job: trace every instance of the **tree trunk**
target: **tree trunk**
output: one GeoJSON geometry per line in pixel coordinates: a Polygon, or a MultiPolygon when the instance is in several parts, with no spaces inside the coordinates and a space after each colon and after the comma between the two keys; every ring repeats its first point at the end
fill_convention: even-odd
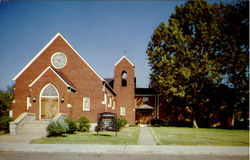
{"type": "Polygon", "coordinates": [[[232,120],[231,127],[234,128],[235,116],[233,111],[232,118],[232,120]]]}
{"type": "Polygon", "coordinates": [[[194,107],[193,108],[193,128],[198,128],[198,125],[197,125],[195,116],[194,107]]]}
{"type": "Polygon", "coordinates": [[[193,128],[198,128],[198,126],[195,119],[193,119],[193,128]]]}

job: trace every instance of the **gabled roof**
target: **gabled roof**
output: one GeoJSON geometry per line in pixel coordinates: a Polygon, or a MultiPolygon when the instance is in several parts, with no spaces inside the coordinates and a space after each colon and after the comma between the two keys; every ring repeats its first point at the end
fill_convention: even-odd
{"type": "Polygon", "coordinates": [[[125,56],[123,56],[115,65],[115,66],[119,64],[122,59],[126,59],[134,68],[136,66],[125,56]]]}
{"type": "Polygon", "coordinates": [[[80,55],[68,42],[62,35],[58,32],[49,42],[40,52],[38,52],[36,56],[21,70],[13,79],[14,80],[16,80],[30,65],[45,51],[52,43],[56,38],[60,36],[70,47],[73,50],[90,68],[103,82],[105,80],[98,74],[97,73],[82,57],[80,55]]]}
{"type": "Polygon", "coordinates": [[[53,73],[55,73],[62,82],[68,87],[76,91],[75,87],[66,79],[68,78],[66,78],[59,72],[50,66],[49,66],[34,80],[30,85],[29,83],[29,87],[32,87],[45,73],[49,70],[53,71],[53,73]]]}
{"type": "MultiPolygon", "coordinates": [[[[105,82],[109,88],[110,87],[112,89],[106,81],[93,69],[91,65],[88,64],[86,60],[82,58],[80,54],[76,51],[64,37],[58,32],[49,42],[46,46],[45,44],[45,47],[39,52],[37,54],[23,69],[12,79],[15,80],[31,65],[45,50],[52,44],[52,43],[57,37],[61,37],[69,46],[80,58],[97,76],[103,81],[101,82],[105,82]]],[[[55,72],[57,72],[51,68],[53,67],[49,67],[55,72]]],[[[113,91],[112,91],[112,92],[116,93],[113,91]]],[[[61,78],[63,79],[62,76],[61,78]]]]}
{"type": "Polygon", "coordinates": [[[155,108],[147,104],[144,104],[140,106],[134,109],[153,109],[155,108]]]}

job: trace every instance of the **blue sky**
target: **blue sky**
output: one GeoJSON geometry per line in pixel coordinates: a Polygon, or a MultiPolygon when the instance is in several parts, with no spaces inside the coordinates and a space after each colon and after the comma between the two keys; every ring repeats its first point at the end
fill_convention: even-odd
{"type": "Polygon", "coordinates": [[[47,1],[29,2],[15,2],[0,2],[0,82],[0,89],[4,89],[13,83],[12,78],[19,73],[32,58],[59,32],[64,36],[67,40],[94,69],[104,78],[109,78],[113,77],[114,67],[115,63],[124,55],[124,50],[126,50],[126,55],[135,66],[135,73],[137,80],[137,87],[148,87],[150,68],[148,64],[146,52],[147,46],[154,29],[159,23],[163,21],[167,22],[169,17],[174,11],[176,5],[185,3],[181,1],[122,1],[118,2],[112,1],[93,1],[67,1],[61,2],[55,1],[51,2],[47,1]]]}

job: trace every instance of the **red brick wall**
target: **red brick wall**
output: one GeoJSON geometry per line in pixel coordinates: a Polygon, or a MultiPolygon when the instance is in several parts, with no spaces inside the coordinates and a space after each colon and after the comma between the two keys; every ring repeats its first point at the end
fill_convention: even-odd
{"type": "Polygon", "coordinates": [[[72,49],[59,35],[52,43],[51,45],[46,48],[43,52],[16,80],[15,92],[14,96],[15,102],[13,105],[13,114],[14,118],[18,117],[22,112],[27,112],[26,107],[26,97],[30,95],[31,99],[35,96],[37,100],[34,104],[32,101],[32,106],[28,112],[35,112],[38,119],[39,117],[39,99],[41,90],[46,84],[51,83],[58,89],[60,97],[64,97],[64,103],[60,103],[60,112],[67,113],[73,120],[77,120],[80,116],[85,115],[92,121],[90,122],[96,122],[97,118],[97,113],[104,112],[106,107],[102,103],[104,96],[103,86],[102,81],[91,69],[72,49]],[[65,84],[50,70],[45,73],[31,88],[28,85],[34,81],[48,66],[52,66],[51,61],[51,56],[56,52],[63,52],[67,57],[67,63],[65,67],[61,69],[56,69],[60,72],[72,83],[77,90],[77,93],[68,92],[65,84]],[[83,97],[90,97],[90,111],[83,111],[83,97]],[[68,108],[67,105],[68,103],[72,105],[72,108],[68,108]]]}
{"type": "Polygon", "coordinates": [[[124,58],[115,66],[114,75],[114,89],[117,95],[116,96],[116,112],[118,116],[126,118],[129,124],[135,124],[135,102],[134,104],[135,92],[134,73],[134,66],[133,66],[128,62],[126,58],[124,58]],[[122,86],[122,75],[123,71],[126,71],[127,73],[127,86],[122,86]],[[126,114],[125,116],[121,116],[120,113],[120,107],[125,107],[126,109],[126,114]]]}

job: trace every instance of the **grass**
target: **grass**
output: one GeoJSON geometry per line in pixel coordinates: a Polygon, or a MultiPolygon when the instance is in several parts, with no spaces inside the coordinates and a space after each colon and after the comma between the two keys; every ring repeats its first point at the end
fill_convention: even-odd
{"type": "Polygon", "coordinates": [[[49,144],[110,144],[117,145],[121,144],[124,145],[133,144],[137,144],[138,138],[139,138],[140,128],[138,127],[126,127],[128,128],[123,128],[119,133],[118,131],[117,136],[116,138],[115,132],[109,132],[105,131],[99,132],[99,135],[96,134],[96,132],[90,132],[82,133],[80,132],[76,134],[65,134],[64,137],[45,137],[40,139],[34,140],[30,143],[49,144]]]}
{"type": "Polygon", "coordinates": [[[235,130],[223,129],[201,128],[196,129],[194,128],[172,127],[150,127],[151,131],[158,145],[199,145],[220,146],[249,146],[249,131],[247,130],[235,130]]]}

